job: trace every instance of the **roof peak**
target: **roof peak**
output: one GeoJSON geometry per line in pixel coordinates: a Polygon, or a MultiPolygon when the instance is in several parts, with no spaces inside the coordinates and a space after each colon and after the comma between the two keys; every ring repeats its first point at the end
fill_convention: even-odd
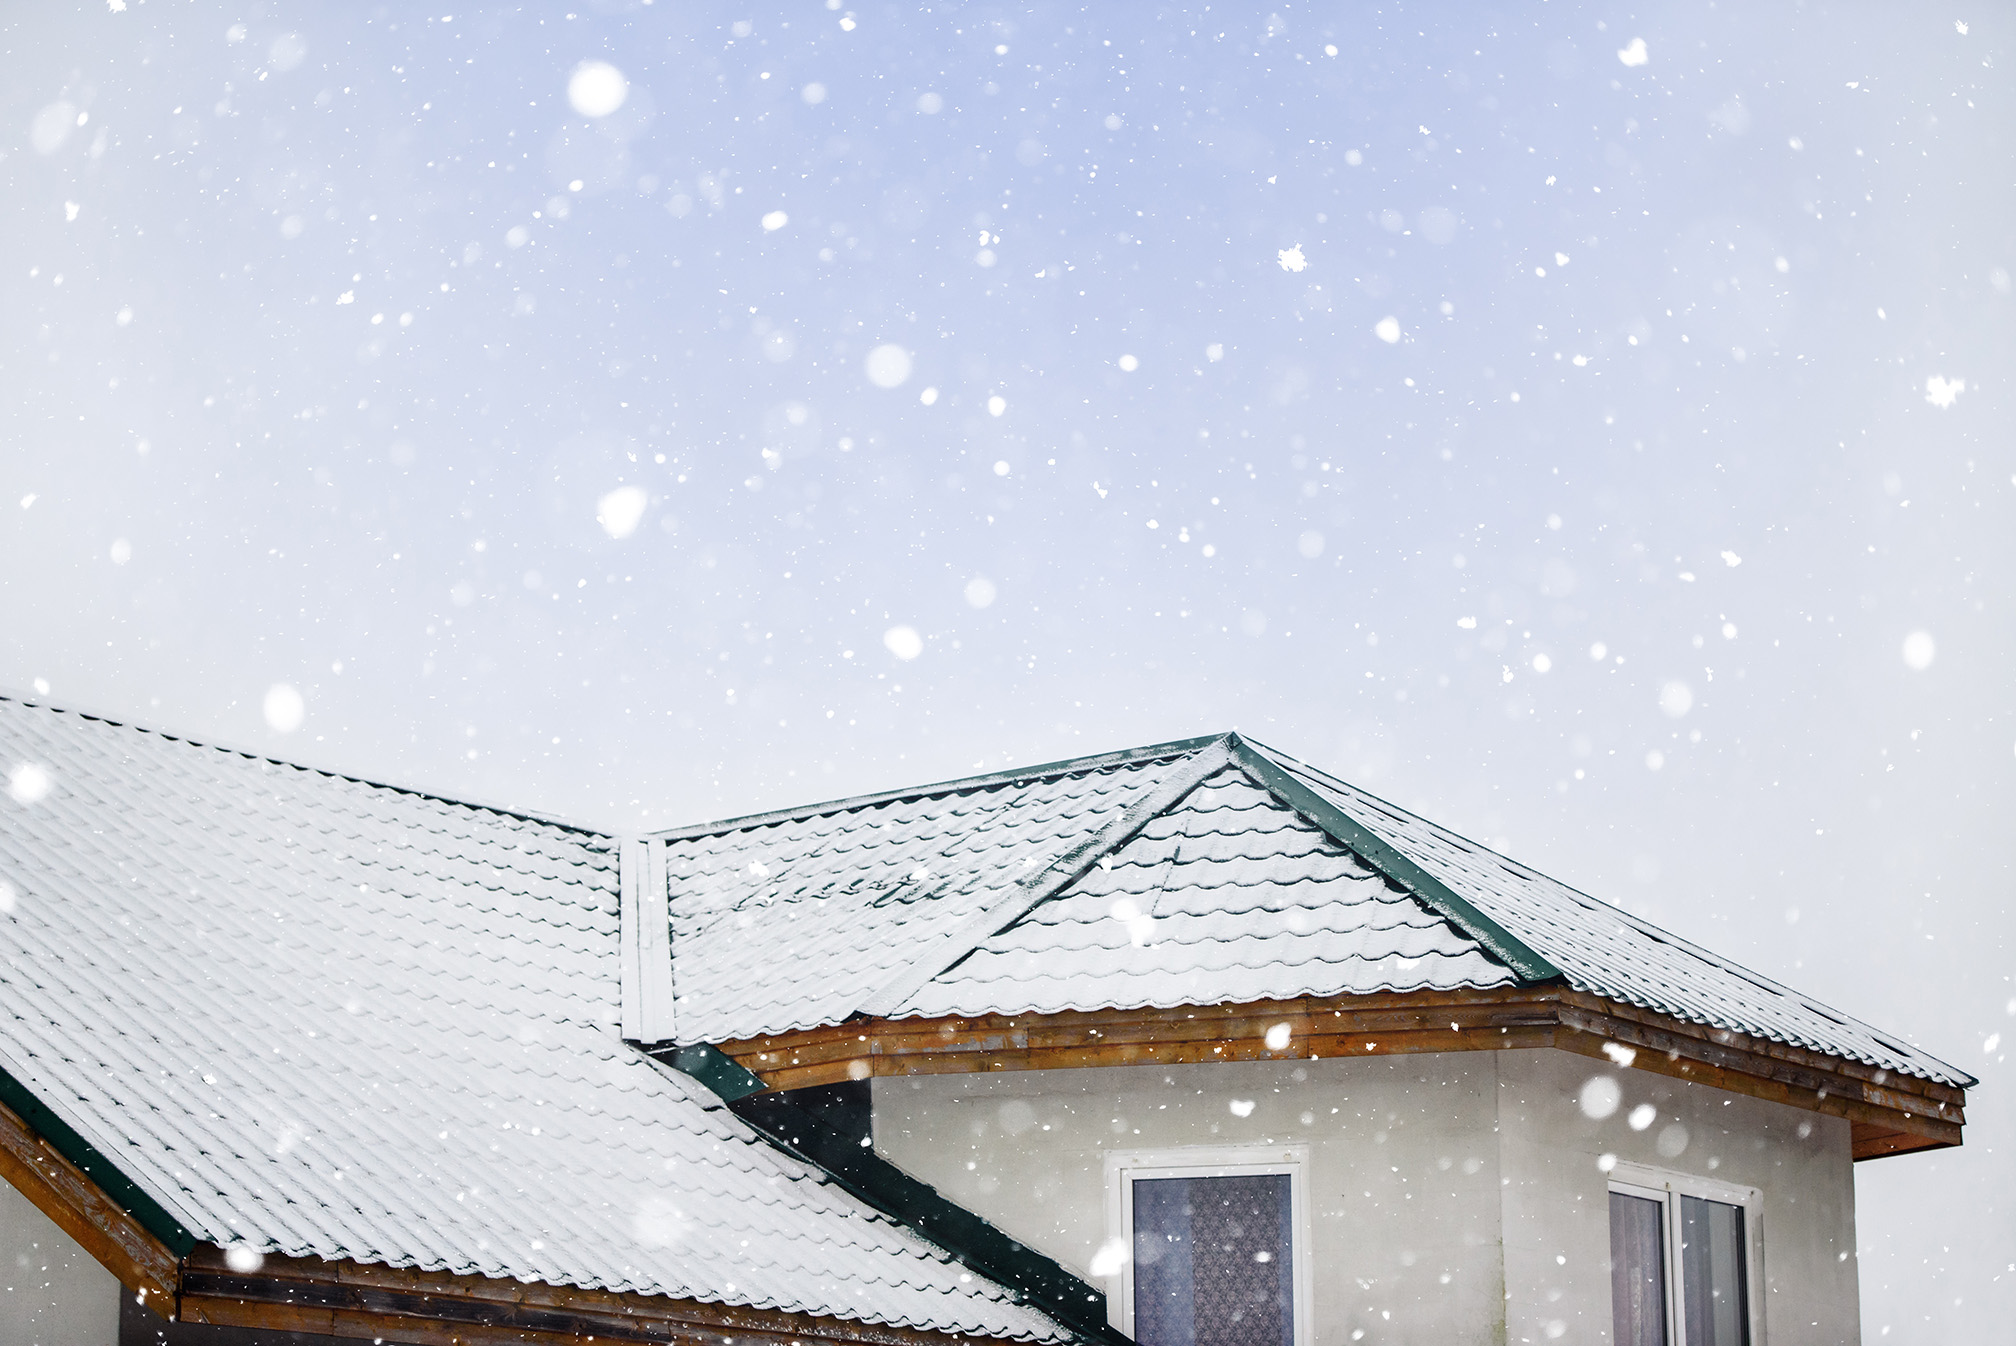
{"type": "Polygon", "coordinates": [[[900,801],[957,793],[1003,785],[1012,785],[1148,762],[1188,757],[1214,744],[1238,740],[1251,743],[1235,730],[963,777],[921,785],[902,787],[665,829],[644,834],[647,839],[676,841],[751,829],[782,822],[798,821],[900,801]]]}

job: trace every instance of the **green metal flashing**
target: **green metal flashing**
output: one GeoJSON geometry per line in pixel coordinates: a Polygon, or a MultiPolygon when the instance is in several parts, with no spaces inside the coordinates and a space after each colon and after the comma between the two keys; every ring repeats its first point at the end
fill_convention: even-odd
{"type": "Polygon", "coordinates": [[[698,1081],[726,1102],[731,1104],[749,1096],[768,1091],[770,1086],[758,1076],[710,1044],[704,1044],[673,1048],[656,1057],[680,1072],[698,1081]]]}
{"type": "MultiPolygon", "coordinates": [[[[1132,1346],[1131,1340],[1108,1323],[1106,1296],[1054,1260],[1022,1244],[976,1214],[952,1202],[875,1153],[871,1145],[844,1136],[783,1095],[746,1090],[722,1096],[732,1110],[765,1139],[820,1170],[861,1201],[946,1252],[955,1261],[1009,1290],[1019,1301],[1041,1311],[1071,1331],[1082,1346],[1132,1346]]],[[[657,1057],[714,1090],[716,1078],[735,1086],[736,1076],[745,1076],[761,1089],[763,1083],[709,1044],[669,1051],[657,1057]]]]}
{"type": "Polygon", "coordinates": [[[1233,761],[1260,785],[1393,882],[1407,890],[1477,940],[1529,984],[1562,978],[1560,969],[1384,839],[1326,799],[1235,733],[1230,746],[1233,761]]]}
{"type": "Polygon", "coordinates": [[[0,1101],[22,1118],[26,1125],[84,1174],[110,1199],[164,1244],[180,1260],[202,1242],[109,1159],[6,1070],[0,1068],[0,1101]]]}

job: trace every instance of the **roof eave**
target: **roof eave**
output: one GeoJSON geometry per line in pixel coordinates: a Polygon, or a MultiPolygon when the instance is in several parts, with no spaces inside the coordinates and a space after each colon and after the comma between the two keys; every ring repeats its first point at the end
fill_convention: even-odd
{"type": "Polygon", "coordinates": [[[1966,1091],[1945,1081],[1909,1076],[1829,1054],[1683,1020],[1556,983],[1437,991],[1400,991],[1247,1003],[887,1020],[859,1019],[822,1029],[722,1043],[719,1049],[770,1089],[788,1090],[865,1077],[1308,1059],[1555,1047],[1606,1061],[1614,1068],[1635,1069],[1841,1118],[1856,1127],[1856,1158],[1961,1144],[1966,1091]],[[1289,1038],[1280,1048],[1267,1045],[1268,1031],[1286,1024],[1289,1038]],[[1908,1144],[1864,1149],[1885,1134],[1908,1138],[1908,1144]]]}

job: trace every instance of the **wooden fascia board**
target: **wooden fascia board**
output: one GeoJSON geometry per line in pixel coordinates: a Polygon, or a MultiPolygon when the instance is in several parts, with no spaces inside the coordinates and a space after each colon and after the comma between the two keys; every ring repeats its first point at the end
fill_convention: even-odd
{"type": "Polygon", "coordinates": [[[1966,1089],[1941,1081],[1908,1075],[1872,1065],[1735,1031],[1677,1020],[1669,1016],[1585,992],[1561,988],[1558,999],[1613,1018],[1633,1021],[1653,1028],[1679,1032],[1704,1042],[1735,1048],[1753,1056],[1767,1057],[1793,1068],[1809,1068],[1849,1077],[1876,1088],[1890,1088],[1928,1100],[1964,1107],[1966,1089]]]}
{"type": "Polygon", "coordinates": [[[843,1346],[948,1346],[991,1339],[771,1310],[742,1308],[635,1293],[565,1287],[464,1274],[403,1269],[345,1261],[269,1256],[257,1273],[232,1272],[219,1249],[204,1247],[191,1254],[183,1270],[182,1319],[207,1324],[367,1338],[392,1338],[419,1346],[520,1346],[581,1342],[584,1338],[620,1342],[680,1343],[684,1346],[788,1346],[814,1341],[843,1346]]]}
{"type": "Polygon", "coordinates": [[[882,1076],[1245,1060],[1276,1060],[1553,1046],[1610,1060],[1627,1055],[1629,1066],[1844,1118],[1859,1126],[1919,1138],[1925,1145],[1958,1145],[1964,1124],[1964,1090],[1778,1044],[1763,1052],[1758,1040],[1619,1005],[1561,986],[1442,992],[1412,992],[1153,1010],[1117,1010],[936,1020],[857,1021],[828,1028],[722,1044],[721,1050],[777,1090],[882,1076]],[[1277,1051],[1265,1046],[1265,1031],[1285,1022],[1290,1030],[1289,1046],[1277,1051]]]}
{"type": "Polygon", "coordinates": [[[0,1175],[152,1310],[166,1319],[175,1316],[181,1269],[173,1252],[121,1206],[106,1195],[97,1182],[29,1126],[13,1108],[0,1104],[0,1175]]]}
{"type": "Polygon", "coordinates": [[[1961,1144],[1964,1114],[1959,1107],[1866,1085],[1847,1076],[1809,1071],[1794,1072],[1756,1055],[1668,1033],[1656,1033],[1628,1020],[1590,1014],[1565,1007],[1555,1047],[1616,1062],[1618,1045],[1632,1050],[1629,1059],[1619,1064],[1849,1120],[1854,1123],[1879,1125],[1949,1147],[1961,1144]]]}
{"type": "Polygon", "coordinates": [[[1894,1131],[1873,1123],[1852,1122],[1852,1151],[1854,1160],[1858,1162],[1911,1153],[1927,1149],[1949,1148],[1946,1144],[1926,1137],[1894,1131]]]}

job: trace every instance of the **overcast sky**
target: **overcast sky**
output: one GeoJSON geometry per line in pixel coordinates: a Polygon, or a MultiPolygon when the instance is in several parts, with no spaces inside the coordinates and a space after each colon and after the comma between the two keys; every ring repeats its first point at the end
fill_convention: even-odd
{"type": "Polygon", "coordinates": [[[2009,7],[1590,5],[1245,8],[580,4],[579,9],[102,2],[10,6],[0,49],[0,682],[12,692],[357,774],[617,828],[663,825],[1237,727],[1893,1030],[1981,1077],[1965,1150],[1859,1167],[1864,1316],[1871,1342],[1992,1340],[2016,1317],[2016,1140],[2002,1036],[2016,1047],[2016,946],[2008,913],[2016,799],[2016,450],[2008,372],[2016,363],[2016,134],[2009,7]]]}

